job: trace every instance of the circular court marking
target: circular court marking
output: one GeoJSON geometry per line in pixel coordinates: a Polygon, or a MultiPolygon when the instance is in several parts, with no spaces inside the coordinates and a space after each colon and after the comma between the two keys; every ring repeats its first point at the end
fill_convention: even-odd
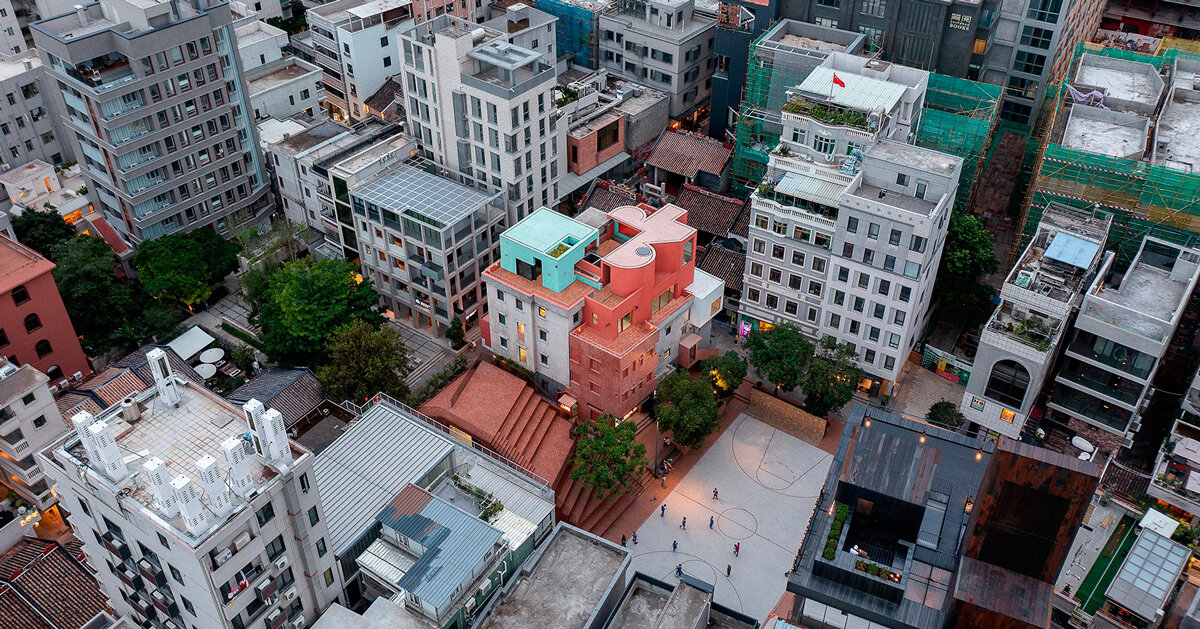
{"type": "Polygon", "coordinates": [[[723,535],[735,540],[744,540],[753,536],[757,531],[758,523],[756,517],[746,509],[738,508],[733,508],[722,512],[719,516],[717,522],[717,527],[723,535]]]}

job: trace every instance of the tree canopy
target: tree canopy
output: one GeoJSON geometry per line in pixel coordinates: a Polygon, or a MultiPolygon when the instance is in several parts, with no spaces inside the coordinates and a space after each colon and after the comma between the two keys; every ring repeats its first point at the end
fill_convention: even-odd
{"type": "Polygon", "coordinates": [[[719,425],[720,411],[708,378],[692,379],[687,371],[677,371],[660,380],[655,396],[654,414],[660,430],[671,432],[675,442],[689,448],[699,447],[707,437],[713,433],[719,425]]]}
{"type": "Polygon", "coordinates": [[[839,344],[834,337],[825,336],[818,343],[813,356],[809,363],[803,390],[805,395],[804,408],[815,416],[822,417],[848,403],[853,397],[854,392],[862,376],[862,372],[857,366],[857,354],[849,345],[839,344]]]}
{"type": "Polygon", "coordinates": [[[634,422],[624,421],[619,422],[612,416],[606,415],[576,427],[577,440],[573,460],[572,479],[581,480],[587,486],[595,489],[598,497],[607,499],[622,489],[631,487],[639,473],[647,467],[646,448],[636,440],[636,426],[634,422]]]}
{"type": "Polygon", "coordinates": [[[65,222],[57,212],[29,210],[27,209],[18,216],[13,216],[11,222],[18,241],[51,260],[55,260],[53,251],[54,247],[74,238],[76,233],[73,227],[65,222]]]}
{"type": "Polygon", "coordinates": [[[369,281],[358,275],[359,267],[350,261],[329,259],[316,261],[310,258],[304,258],[284,265],[271,277],[258,319],[263,332],[260,336],[267,354],[272,360],[284,364],[322,364],[327,355],[328,342],[337,326],[360,321],[377,327],[384,319],[374,308],[379,300],[369,281]]]}
{"type": "Polygon", "coordinates": [[[927,414],[926,417],[930,422],[941,427],[953,430],[958,428],[964,423],[965,419],[964,415],[960,412],[957,405],[952,402],[943,399],[933,404],[927,414]]]}
{"type": "Polygon", "coordinates": [[[203,228],[184,233],[174,233],[141,243],[133,259],[133,264],[146,291],[156,297],[175,300],[191,309],[197,304],[204,302],[211,294],[211,284],[216,283],[237,268],[238,245],[223,238],[212,229],[203,228]]]}
{"type": "Polygon", "coordinates": [[[410,353],[398,331],[388,325],[378,329],[367,323],[359,321],[336,329],[329,342],[329,361],[316,372],[325,394],[335,401],[350,400],[358,404],[380,392],[402,400],[409,394],[405,379],[410,370],[409,359],[410,353]]]}
{"type": "Polygon", "coordinates": [[[980,277],[998,270],[999,262],[994,251],[994,239],[976,216],[955,211],[951,216],[934,290],[948,308],[977,310],[989,300],[994,291],[992,287],[981,282],[980,277]]]}
{"type": "Polygon", "coordinates": [[[805,338],[799,327],[791,323],[782,323],[768,330],[753,330],[746,341],[745,345],[749,353],[749,361],[759,372],[784,391],[790,391],[803,383],[803,379],[814,351],[812,343],[805,338]]]}
{"type": "Polygon", "coordinates": [[[701,373],[706,374],[711,385],[723,398],[732,395],[735,389],[742,383],[747,373],[747,364],[737,352],[730,350],[724,354],[711,357],[703,361],[700,367],[701,373]]]}

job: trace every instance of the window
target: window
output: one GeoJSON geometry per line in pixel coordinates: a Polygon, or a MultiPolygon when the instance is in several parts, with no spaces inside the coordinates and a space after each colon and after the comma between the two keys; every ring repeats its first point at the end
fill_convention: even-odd
{"type": "Polygon", "coordinates": [[[850,233],[857,233],[858,223],[858,219],[854,217],[848,217],[847,222],[846,231],[850,233]]]}
{"type": "Polygon", "coordinates": [[[896,258],[895,256],[887,255],[886,254],[883,267],[885,271],[891,272],[895,270],[896,258]]]}
{"type": "Polygon", "coordinates": [[[802,280],[801,276],[797,275],[789,275],[789,288],[799,291],[802,287],[802,280]]]}
{"type": "Polygon", "coordinates": [[[838,281],[843,283],[848,282],[849,276],[849,269],[846,267],[838,267],[837,278],[838,281]]]}
{"type": "Polygon", "coordinates": [[[896,183],[901,186],[907,186],[909,181],[909,176],[904,173],[897,173],[896,183]]]}
{"type": "Polygon", "coordinates": [[[874,251],[869,249],[865,249],[862,256],[862,260],[864,264],[871,265],[873,264],[874,256],[874,251]]]}
{"type": "Polygon", "coordinates": [[[864,352],[863,360],[868,364],[872,364],[875,362],[876,352],[869,349],[864,352]]]}
{"type": "MultiPolygon", "coordinates": [[[[46,420],[44,416],[40,416],[34,420],[33,423],[34,428],[41,428],[46,424],[46,420]]],[[[162,540],[165,546],[165,542],[160,533],[160,540],[162,540]]]]}
{"type": "Polygon", "coordinates": [[[885,316],[886,308],[883,304],[877,304],[879,303],[873,305],[873,311],[872,315],[874,318],[882,320],[885,316]]]}
{"type": "Polygon", "coordinates": [[[894,348],[898,348],[900,343],[900,336],[894,333],[890,333],[888,343],[889,347],[894,348]]]}
{"type": "Polygon", "coordinates": [[[752,246],[754,253],[765,253],[765,241],[759,239],[755,239],[752,246]]]}
{"type": "Polygon", "coordinates": [[[910,240],[910,250],[921,253],[925,252],[927,244],[927,239],[919,236],[913,235],[910,240]]]}
{"type": "Polygon", "coordinates": [[[805,263],[805,254],[802,252],[794,251],[792,255],[792,265],[798,267],[803,267],[805,263]]]}
{"type": "Polygon", "coordinates": [[[497,300],[503,302],[505,299],[505,295],[504,291],[498,289],[497,294],[497,300]]]}
{"type": "Polygon", "coordinates": [[[305,494],[309,493],[310,489],[310,482],[308,478],[307,473],[301,475],[299,480],[302,491],[305,494]]]}
{"type": "Polygon", "coordinates": [[[184,584],[183,577],[179,570],[172,565],[167,564],[173,579],[180,584],[184,584]]]}
{"type": "Polygon", "coordinates": [[[857,276],[857,286],[860,288],[865,289],[869,287],[870,281],[870,276],[865,273],[859,273],[857,276]]]}
{"type": "Polygon", "coordinates": [[[538,306],[538,313],[540,317],[545,318],[546,318],[547,314],[547,311],[545,307],[538,306]]]}
{"type": "Polygon", "coordinates": [[[890,232],[889,240],[889,244],[897,247],[900,243],[902,234],[900,230],[892,229],[890,232]]]}
{"type": "Polygon", "coordinates": [[[759,214],[755,216],[754,222],[756,227],[764,229],[770,228],[769,227],[770,222],[768,217],[764,215],[759,214]]]}
{"type": "Polygon", "coordinates": [[[760,299],[760,292],[756,289],[752,288],[748,290],[747,297],[750,301],[758,303],[760,299]]]}
{"type": "Polygon", "coordinates": [[[905,302],[909,302],[911,297],[911,288],[903,285],[900,289],[899,296],[900,301],[905,302]]]}
{"type": "Polygon", "coordinates": [[[905,320],[906,314],[904,311],[899,310],[895,310],[893,314],[893,323],[897,325],[903,325],[905,320]]]}
{"type": "Polygon", "coordinates": [[[190,615],[195,616],[196,614],[195,610],[191,602],[185,597],[181,596],[181,600],[184,608],[190,615]]]}
{"type": "Polygon", "coordinates": [[[842,291],[835,291],[833,299],[834,304],[840,306],[844,305],[845,297],[845,293],[842,291]]]}
{"type": "Polygon", "coordinates": [[[328,587],[332,585],[334,581],[334,576],[331,568],[324,571],[324,579],[326,587],[328,587]]]}
{"type": "Polygon", "coordinates": [[[317,505],[309,509],[308,514],[310,525],[314,526],[320,521],[319,514],[317,505]]]}
{"type": "Polygon", "coordinates": [[[840,315],[831,313],[829,319],[828,325],[833,328],[836,329],[840,328],[840,315]]]}
{"type": "Polygon", "coordinates": [[[772,250],[771,256],[776,259],[783,260],[785,251],[784,247],[781,245],[773,245],[772,250]]]}
{"type": "Polygon", "coordinates": [[[785,302],[785,313],[792,315],[797,315],[797,303],[789,300],[785,302]]]}
{"type": "Polygon", "coordinates": [[[836,141],[833,139],[820,136],[814,136],[813,147],[818,153],[831,154],[835,151],[836,141]]]}
{"type": "Polygon", "coordinates": [[[1030,2],[1027,14],[1027,18],[1046,22],[1057,22],[1059,14],[1061,8],[1062,0],[1034,0],[1030,2]]]}
{"type": "Polygon", "coordinates": [[[846,258],[853,258],[854,247],[852,243],[847,242],[843,244],[843,251],[842,256],[846,258]]]}
{"type": "Polygon", "coordinates": [[[1053,35],[1053,31],[1046,29],[1030,26],[1025,26],[1020,39],[1020,44],[1042,49],[1049,49],[1053,35]]]}
{"type": "Polygon", "coordinates": [[[825,273],[826,264],[826,260],[822,258],[814,258],[811,267],[814,272],[821,273],[825,273]]]}
{"type": "Polygon", "coordinates": [[[823,286],[821,282],[813,281],[810,280],[808,288],[808,293],[815,296],[819,296],[822,294],[822,290],[823,286]]]}
{"type": "Polygon", "coordinates": [[[24,319],[24,326],[27,332],[32,332],[43,327],[40,318],[37,314],[29,314],[24,319]]]}
{"type": "Polygon", "coordinates": [[[257,521],[260,526],[264,525],[269,522],[274,518],[273,504],[269,502],[256,511],[256,515],[257,521]]]}
{"type": "Polygon", "coordinates": [[[885,356],[883,365],[884,369],[889,371],[893,369],[895,365],[895,358],[891,356],[885,356]]]}
{"type": "Polygon", "coordinates": [[[872,240],[877,240],[879,233],[880,224],[873,223],[869,223],[868,238],[872,240]]]}
{"type": "Polygon", "coordinates": [[[886,0],[864,0],[860,6],[861,13],[868,15],[879,17],[884,16],[886,9],[886,0]]]}
{"type": "Polygon", "coordinates": [[[321,537],[316,544],[316,549],[318,553],[318,557],[323,557],[327,552],[327,545],[325,539],[321,537]]]}
{"type": "Polygon", "coordinates": [[[755,277],[762,277],[763,271],[763,266],[759,263],[751,263],[750,270],[750,274],[755,277]]]}
{"type": "Polygon", "coordinates": [[[860,313],[864,311],[865,305],[865,300],[861,297],[855,297],[852,307],[853,310],[860,313]]]}
{"type": "Polygon", "coordinates": [[[538,332],[539,340],[543,341],[547,341],[548,339],[548,335],[546,331],[544,330],[539,329],[538,332]]]}
{"type": "Polygon", "coordinates": [[[773,268],[769,270],[768,279],[770,282],[777,283],[782,283],[781,274],[782,274],[781,270],[773,268]]]}
{"type": "Polygon", "coordinates": [[[1029,372],[1022,365],[1011,360],[1000,360],[992,368],[985,392],[986,396],[1007,405],[1020,407],[1025,396],[1030,380],[1029,372]]]}
{"type": "Polygon", "coordinates": [[[840,7],[840,0],[817,0],[817,5],[825,7],[836,8],[840,7]]]}
{"type": "Polygon", "coordinates": [[[868,339],[873,342],[878,342],[880,335],[880,329],[872,326],[869,328],[868,339]]]}
{"type": "Polygon", "coordinates": [[[283,554],[285,550],[284,540],[281,534],[273,540],[266,546],[266,550],[269,560],[273,561],[283,554]]]}
{"type": "Polygon", "coordinates": [[[774,222],[772,226],[772,230],[776,233],[780,235],[787,235],[787,224],[780,222],[774,222]]]}
{"type": "Polygon", "coordinates": [[[22,397],[22,404],[27,406],[33,403],[36,399],[36,395],[31,392],[22,397]]]}
{"type": "Polygon", "coordinates": [[[53,350],[49,341],[45,339],[40,339],[35,345],[35,351],[39,358],[43,358],[51,354],[53,350]]]}
{"type": "Polygon", "coordinates": [[[877,285],[876,290],[877,293],[885,296],[889,294],[890,290],[890,280],[880,279],[877,285]]]}
{"type": "Polygon", "coordinates": [[[29,301],[30,297],[27,289],[24,285],[20,285],[12,289],[11,294],[14,305],[20,305],[29,301]]]}
{"type": "Polygon", "coordinates": [[[793,238],[806,242],[810,240],[811,230],[798,226],[793,228],[793,238]]]}
{"type": "Polygon", "coordinates": [[[1013,70],[1030,74],[1040,75],[1044,68],[1047,58],[1045,55],[1036,54],[1023,51],[1018,51],[1015,57],[1013,70]]]}
{"type": "Polygon", "coordinates": [[[1009,76],[1005,90],[1007,94],[1024,98],[1035,98],[1038,87],[1038,82],[1033,80],[1013,75],[1015,76],[1009,76]]]}
{"type": "Polygon", "coordinates": [[[914,279],[918,277],[920,273],[920,264],[911,261],[905,263],[904,275],[909,278],[914,279]]]}
{"type": "Polygon", "coordinates": [[[771,309],[774,309],[778,307],[778,297],[772,294],[768,294],[766,298],[766,306],[771,309]]]}
{"type": "Polygon", "coordinates": [[[547,365],[548,367],[548,356],[544,354],[540,354],[539,359],[541,364],[543,365],[547,365]]]}

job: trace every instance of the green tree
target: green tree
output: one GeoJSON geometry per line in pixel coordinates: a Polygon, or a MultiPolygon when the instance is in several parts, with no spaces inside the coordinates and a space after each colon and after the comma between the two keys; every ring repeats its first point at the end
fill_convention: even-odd
{"type": "Polygon", "coordinates": [[[12,226],[18,241],[49,259],[54,260],[53,253],[54,247],[75,237],[76,233],[73,227],[65,222],[57,212],[36,211],[27,209],[18,216],[12,216],[12,226]]]}
{"type": "Polygon", "coordinates": [[[321,364],[327,356],[330,338],[337,327],[358,321],[377,326],[384,320],[374,308],[379,300],[369,281],[361,278],[358,266],[352,262],[334,259],[315,261],[309,257],[283,265],[272,278],[264,297],[258,320],[262,330],[260,337],[267,354],[272,360],[284,364],[321,364]]]}
{"type": "Polygon", "coordinates": [[[381,392],[403,400],[409,393],[405,380],[410,370],[409,363],[410,353],[398,331],[389,325],[378,329],[367,323],[361,321],[337,328],[329,342],[329,361],[316,372],[325,393],[335,401],[350,400],[358,404],[381,392]]]}
{"type": "Polygon", "coordinates": [[[271,279],[278,270],[278,266],[267,264],[261,269],[252,267],[247,269],[240,277],[239,282],[242,292],[242,300],[249,309],[249,315],[252,320],[256,319],[261,310],[263,301],[270,286],[271,279]]]}
{"type": "Polygon", "coordinates": [[[768,330],[755,330],[751,332],[745,344],[749,354],[749,363],[774,384],[784,391],[790,391],[801,384],[814,351],[813,345],[804,336],[799,327],[791,323],[782,323],[768,330]]]}
{"type": "Polygon", "coordinates": [[[191,309],[211,296],[211,284],[218,282],[237,267],[238,245],[223,238],[212,229],[202,228],[191,232],[171,234],[141,243],[133,259],[133,264],[146,291],[155,297],[175,300],[191,309]]]}
{"type": "Polygon", "coordinates": [[[136,317],[139,311],[136,291],[131,285],[119,279],[115,270],[116,258],[110,246],[102,239],[86,235],[80,235],[54,246],[52,253],[58,264],[52,273],[75,331],[90,352],[105,351],[111,344],[110,336],[132,315],[136,317]]]}
{"type": "Polygon", "coordinates": [[[955,211],[951,216],[934,291],[947,307],[956,309],[963,308],[969,311],[978,311],[992,296],[994,289],[980,280],[983,276],[997,271],[999,263],[994,251],[994,239],[976,216],[955,211]]]}
{"type": "Polygon", "coordinates": [[[454,349],[459,349],[464,345],[465,333],[463,328],[461,319],[457,316],[452,319],[445,333],[446,338],[450,341],[454,349]]]}
{"type": "Polygon", "coordinates": [[[925,418],[935,425],[952,430],[956,430],[964,423],[965,419],[964,415],[960,412],[957,405],[952,402],[943,399],[933,404],[927,414],[925,418]]]}
{"type": "Polygon", "coordinates": [[[817,345],[813,356],[809,364],[803,388],[805,394],[804,409],[819,417],[824,417],[830,412],[840,408],[850,401],[862,376],[862,371],[856,366],[857,354],[849,345],[839,344],[834,337],[825,335],[817,345]]]}
{"type": "Polygon", "coordinates": [[[574,429],[578,438],[575,446],[571,479],[580,480],[587,486],[595,489],[598,497],[607,499],[622,489],[632,487],[638,475],[648,465],[645,446],[636,440],[636,424],[628,421],[619,421],[608,414],[596,420],[581,424],[574,429]]]}
{"type": "Polygon", "coordinates": [[[742,383],[747,373],[747,365],[737,352],[730,350],[724,354],[711,357],[702,362],[700,366],[701,373],[706,374],[711,385],[721,397],[731,396],[737,387],[742,383]]]}
{"type": "Polygon", "coordinates": [[[720,414],[717,402],[707,378],[693,380],[687,371],[678,371],[667,376],[661,380],[655,393],[654,415],[659,424],[659,430],[671,432],[675,442],[689,448],[699,447],[707,437],[713,433],[719,425],[720,414]]]}

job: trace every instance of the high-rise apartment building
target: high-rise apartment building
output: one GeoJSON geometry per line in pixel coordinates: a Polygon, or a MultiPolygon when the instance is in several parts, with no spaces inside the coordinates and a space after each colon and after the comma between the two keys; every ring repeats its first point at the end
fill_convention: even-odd
{"type": "MultiPolygon", "coordinates": [[[[445,14],[401,32],[401,50],[406,102],[407,132],[416,138],[425,157],[464,177],[469,185],[492,192],[504,192],[511,226],[539,207],[553,205],[559,200],[559,180],[566,172],[565,125],[558,122],[555,103],[556,71],[544,58],[543,53],[508,43],[507,33],[445,14]]],[[[552,31],[545,36],[554,39],[552,31]]]]}
{"type": "Polygon", "coordinates": [[[399,32],[413,23],[414,5],[408,0],[378,0],[364,3],[359,0],[337,0],[308,9],[307,17],[314,60],[324,71],[323,81],[325,92],[323,106],[336,121],[361,120],[365,115],[362,103],[393,75],[400,73],[397,40],[399,32]]]}
{"type": "Polygon", "coordinates": [[[98,208],[114,228],[136,242],[179,231],[208,226],[230,235],[265,217],[273,201],[260,156],[246,88],[227,4],[205,4],[203,0],[156,3],[105,0],[34,23],[35,41],[56,87],[54,111],[60,112],[98,208]]]}
{"type": "Polygon", "coordinates": [[[0,355],[6,356],[13,365],[29,364],[48,376],[54,385],[69,378],[77,379],[92,372],[51,273],[55,265],[30,249],[0,234],[0,355]]]}
{"type": "Polygon", "coordinates": [[[716,66],[714,51],[716,16],[696,6],[692,0],[618,0],[613,8],[599,15],[599,67],[608,69],[613,75],[661,90],[671,95],[670,116],[679,120],[696,118],[708,101],[712,88],[712,79],[716,66]]]}
{"type": "Polygon", "coordinates": [[[75,429],[38,455],[40,464],[54,483],[74,531],[82,543],[102,588],[118,612],[163,628],[199,627],[237,629],[280,628],[299,629],[315,619],[341,592],[313,468],[314,454],[288,439],[282,415],[253,399],[239,409],[195,383],[173,375],[165,351],[154,348],[147,355],[156,384],[95,415],[84,411],[70,418],[75,429]]]}
{"type": "Polygon", "coordinates": [[[865,379],[858,386],[873,395],[890,394],[907,356],[927,324],[930,300],[962,165],[960,158],[908,144],[919,120],[928,74],[923,71],[835,52],[790,91],[782,113],[783,134],[770,159],[764,182],[752,193],[748,252],[737,332],[742,335],[783,322],[795,323],[813,340],[829,336],[854,347],[865,379]]]}
{"type": "Polygon", "coordinates": [[[671,204],[657,209],[644,204],[619,207],[607,213],[592,209],[576,220],[542,208],[501,235],[500,261],[485,270],[489,307],[483,337],[494,353],[531,371],[549,391],[567,391],[558,401],[575,407],[585,420],[604,414],[622,417],[640,405],[654,390],[660,377],[673,371],[689,351],[708,341],[711,318],[720,310],[724,287],[722,281],[694,268],[696,230],[688,226],[686,211],[671,204]]]}
{"type": "Polygon", "coordinates": [[[57,115],[51,115],[53,104],[52,94],[57,88],[35,50],[27,50],[19,54],[0,54],[0,160],[5,170],[16,168],[35,160],[57,165],[71,160],[74,153],[70,142],[64,139],[65,126],[57,115]]]}
{"type": "Polygon", "coordinates": [[[0,479],[0,483],[19,494],[37,509],[44,510],[56,502],[46,477],[34,455],[66,432],[67,427],[57,406],[47,377],[29,365],[18,367],[0,357],[0,479]]]}

